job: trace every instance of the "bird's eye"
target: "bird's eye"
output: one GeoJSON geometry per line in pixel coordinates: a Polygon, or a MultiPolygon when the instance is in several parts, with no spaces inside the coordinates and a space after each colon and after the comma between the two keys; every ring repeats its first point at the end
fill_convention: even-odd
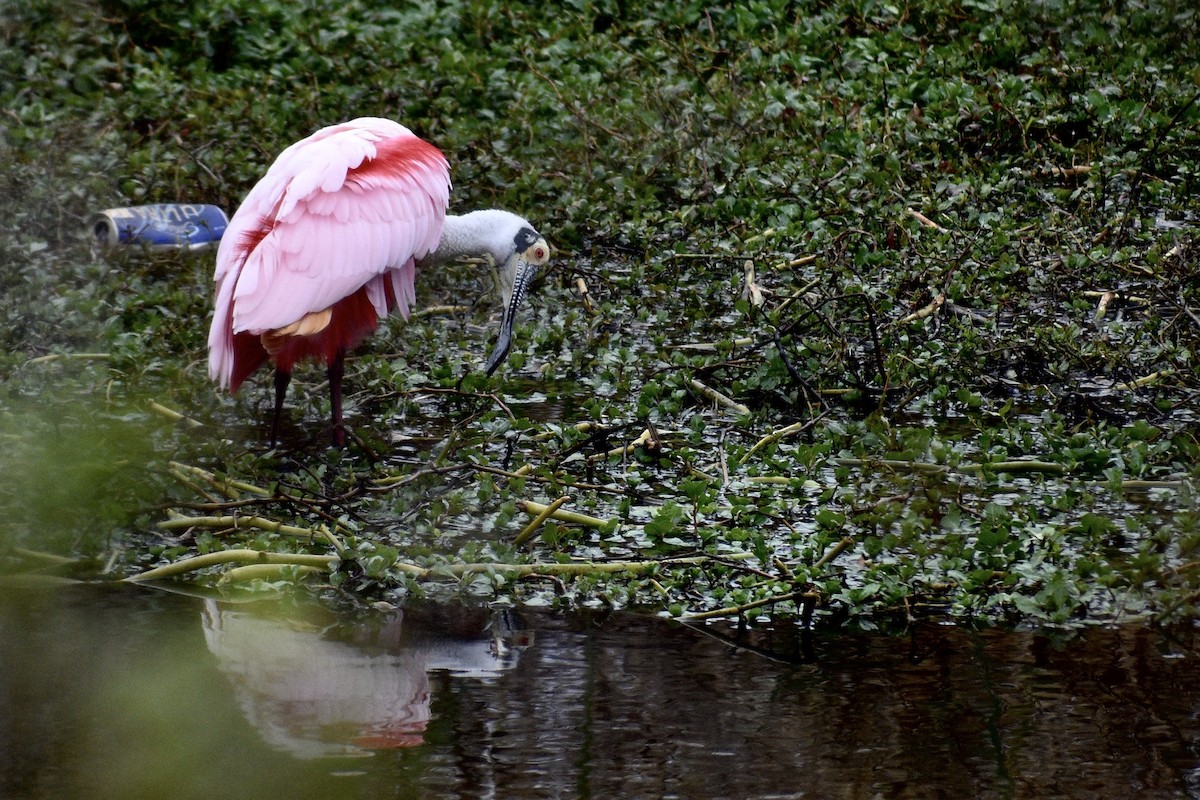
{"type": "Polygon", "coordinates": [[[540,260],[546,257],[546,252],[544,248],[539,247],[535,249],[535,257],[540,260]]]}

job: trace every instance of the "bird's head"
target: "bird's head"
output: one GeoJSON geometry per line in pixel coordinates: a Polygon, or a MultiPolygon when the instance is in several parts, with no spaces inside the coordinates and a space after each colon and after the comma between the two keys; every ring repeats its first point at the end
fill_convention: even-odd
{"type": "Polygon", "coordinates": [[[539,267],[548,263],[550,251],[547,242],[528,221],[514,214],[494,211],[497,223],[489,250],[499,269],[504,308],[499,337],[486,365],[486,374],[491,375],[505,359],[509,351],[516,312],[523,301],[539,267]]]}

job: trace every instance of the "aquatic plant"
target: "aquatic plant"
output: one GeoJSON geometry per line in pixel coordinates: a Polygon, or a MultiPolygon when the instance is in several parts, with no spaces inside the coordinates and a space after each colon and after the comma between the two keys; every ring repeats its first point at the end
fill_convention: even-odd
{"type": "Polygon", "coordinates": [[[3,555],[13,570],[131,579],[166,564],[203,567],[191,579],[273,586],[294,581],[370,599],[434,593],[492,602],[632,606],[670,615],[785,615],[865,626],[922,615],[1067,625],[1144,616],[1194,617],[1199,597],[1195,354],[1200,333],[1195,205],[1200,145],[1198,15],[1183,1],[1105,9],[1002,1],[677,4],[566,2],[553,13],[481,0],[384,8],[356,1],[292,6],[247,0],[197,7],[124,1],[5,4],[0,92],[8,123],[0,134],[0,286],[3,555]],[[89,211],[113,205],[191,200],[233,208],[283,145],[322,125],[362,114],[396,117],[447,152],[462,205],[519,207],[559,249],[518,328],[509,365],[490,380],[480,373],[493,305],[459,305],[489,286],[479,264],[460,264],[417,286],[427,313],[377,336],[347,365],[358,393],[346,401],[353,443],[344,453],[323,448],[321,373],[298,374],[294,416],[279,451],[265,451],[270,385],[230,402],[208,385],[203,365],[212,255],[91,248],[79,232],[89,211]],[[216,554],[254,568],[240,573],[192,559],[216,554]]]}

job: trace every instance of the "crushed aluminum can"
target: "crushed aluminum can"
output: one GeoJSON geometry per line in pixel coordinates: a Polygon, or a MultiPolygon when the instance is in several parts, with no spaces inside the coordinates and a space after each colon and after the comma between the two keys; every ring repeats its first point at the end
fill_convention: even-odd
{"type": "Polygon", "coordinates": [[[97,243],[103,246],[114,246],[120,244],[138,244],[154,248],[166,248],[198,250],[213,246],[220,240],[228,225],[228,219],[224,211],[215,205],[199,204],[156,204],[109,209],[93,214],[89,219],[89,228],[97,243]]]}

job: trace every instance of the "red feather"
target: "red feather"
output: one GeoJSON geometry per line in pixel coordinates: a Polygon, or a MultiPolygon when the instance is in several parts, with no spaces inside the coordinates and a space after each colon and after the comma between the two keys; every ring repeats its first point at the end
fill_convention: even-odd
{"type": "MultiPolygon", "coordinates": [[[[283,347],[274,357],[277,368],[288,373],[292,372],[296,364],[305,359],[320,360],[327,364],[332,362],[339,352],[348,352],[363,342],[378,327],[378,317],[364,287],[334,305],[329,325],[317,334],[289,337],[283,347]]],[[[231,392],[236,393],[242,382],[270,359],[259,335],[244,332],[234,334],[234,367],[230,386],[231,392]]],[[[394,308],[396,301],[391,285],[384,285],[388,312],[394,308]]]]}
{"type": "Polygon", "coordinates": [[[440,170],[446,159],[438,148],[417,137],[397,137],[377,143],[375,159],[366,159],[357,167],[347,171],[347,181],[364,179],[375,175],[399,178],[410,176],[416,168],[436,168],[440,170]]]}

